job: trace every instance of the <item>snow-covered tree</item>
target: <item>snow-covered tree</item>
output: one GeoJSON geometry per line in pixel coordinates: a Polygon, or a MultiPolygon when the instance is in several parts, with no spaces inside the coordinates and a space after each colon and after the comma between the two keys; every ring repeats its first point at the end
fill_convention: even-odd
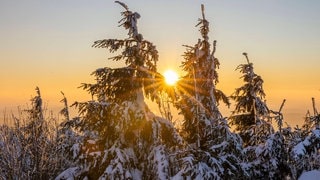
{"type": "Polygon", "coordinates": [[[212,134],[212,127],[213,123],[217,123],[222,117],[222,116],[218,108],[218,102],[222,100],[225,104],[229,105],[229,101],[226,95],[215,87],[218,82],[218,76],[217,69],[220,64],[218,60],[215,56],[216,46],[216,41],[213,42],[213,50],[210,49],[211,44],[208,37],[209,29],[209,23],[205,18],[204,11],[202,11],[202,18],[196,26],[200,26],[200,31],[202,38],[193,46],[184,45],[187,49],[183,56],[185,61],[182,62],[182,68],[186,74],[182,77],[178,83],[178,89],[180,97],[176,105],[180,112],[184,117],[183,126],[183,130],[186,140],[191,144],[195,144],[198,146],[202,146],[206,140],[211,138],[209,134],[212,134]]]}
{"type": "Polygon", "coordinates": [[[186,46],[187,50],[184,54],[184,60],[182,67],[186,74],[181,79],[178,83],[177,92],[178,90],[178,99],[176,106],[180,111],[184,118],[182,126],[182,134],[186,142],[186,148],[178,152],[177,158],[180,169],[174,178],[179,179],[218,179],[240,178],[245,174],[240,166],[240,160],[241,156],[242,144],[240,137],[230,131],[227,122],[218,109],[218,102],[221,101],[229,105],[228,99],[224,93],[216,88],[218,81],[218,76],[217,69],[219,66],[219,60],[215,57],[216,45],[216,41],[213,42],[213,46],[209,41],[209,22],[205,19],[204,7],[202,4],[202,17],[196,26],[200,26],[200,31],[202,38],[193,46],[186,46]]]}
{"type": "Polygon", "coordinates": [[[320,146],[320,130],[318,129],[314,129],[305,139],[294,146],[291,150],[290,159],[291,163],[292,163],[290,167],[291,167],[292,176],[294,177],[298,177],[300,176],[302,172],[316,169],[320,169],[320,156],[319,152],[320,146]]]}
{"type": "Polygon", "coordinates": [[[242,76],[244,83],[244,85],[236,89],[234,93],[231,97],[236,103],[235,108],[230,118],[230,124],[235,127],[235,131],[239,133],[243,140],[245,146],[252,144],[257,144],[262,143],[265,141],[269,134],[273,133],[273,129],[270,123],[267,122],[269,115],[269,109],[264,101],[265,93],[263,89],[263,80],[259,75],[255,74],[253,68],[253,64],[249,62],[249,57],[248,59],[247,53],[243,53],[247,60],[247,64],[241,64],[235,69],[240,71],[244,75],[242,76]]]}
{"type": "Polygon", "coordinates": [[[275,132],[269,123],[264,121],[259,120],[260,123],[252,126],[254,132],[258,134],[253,134],[249,144],[244,150],[245,154],[245,158],[244,163],[247,171],[250,177],[260,178],[277,179],[284,179],[288,177],[292,177],[290,168],[288,152],[288,136],[290,132],[289,128],[283,128],[283,116],[281,112],[284,105],[285,99],[281,105],[279,111],[275,111],[269,110],[276,116],[270,116],[268,117],[276,120],[278,126],[278,130],[279,131],[275,132]],[[267,126],[269,130],[265,131],[261,130],[262,126],[267,126]]]}
{"type": "MultiPolygon", "coordinates": [[[[92,96],[92,100],[85,102],[76,102],[75,105],[78,108],[80,116],[77,130],[84,135],[83,143],[79,144],[80,154],[79,159],[80,163],[77,168],[73,168],[64,172],[69,174],[71,170],[81,171],[80,173],[70,173],[95,179],[141,179],[142,177],[148,179],[167,179],[170,177],[169,160],[170,149],[178,145],[181,141],[173,126],[168,120],[155,116],[149,109],[144,100],[145,96],[149,97],[152,100],[158,100],[158,94],[157,89],[161,84],[161,80],[159,75],[156,70],[156,63],[158,60],[158,53],[154,45],[150,42],[144,39],[142,35],[138,32],[137,20],[141,17],[138,13],[130,11],[128,7],[123,3],[115,1],[125,9],[121,14],[123,17],[119,22],[121,26],[128,30],[128,38],[122,39],[105,39],[94,42],[93,47],[108,49],[112,53],[122,51],[117,55],[109,59],[116,61],[123,61],[126,66],[118,68],[109,68],[107,67],[98,69],[91,74],[95,77],[95,83],[91,84],[83,83],[82,88],[88,91],[92,96]]],[[[58,177],[64,177],[63,173],[58,177]]]]}
{"type": "Polygon", "coordinates": [[[294,146],[291,149],[290,158],[291,163],[292,161],[291,168],[293,177],[299,177],[303,171],[310,171],[316,169],[320,169],[320,130],[319,126],[320,116],[317,111],[314,98],[312,98],[312,103],[313,107],[314,115],[307,114],[305,122],[302,129],[296,129],[295,134],[299,134],[299,136],[291,141],[294,146]]]}
{"type": "Polygon", "coordinates": [[[27,174],[24,170],[24,164],[22,159],[24,156],[23,148],[22,143],[20,140],[21,136],[22,133],[18,131],[15,131],[15,129],[5,124],[0,126],[0,179],[12,179],[23,178],[27,179],[28,178],[27,174]]]}
{"type": "Polygon", "coordinates": [[[236,102],[234,111],[230,118],[230,123],[240,135],[244,143],[244,148],[245,158],[243,164],[250,177],[261,178],[268,178],[272,179],[277,178],[284,178],[291,175],[288,166],[288,155],[287,142],[283,133],[283,129],[286,130],[283,126],[283,117],[281,111],[285,101],[284,100],[278,112],[269,110],[264,100],[265,94],[263,88],[263,81],[261,77],[253,72],[253,64],[249,62],[249,59],[247,53],[243,53],[247,60],[247,64],[240,64],[237,68],[243,75],[244,85],[239,88],[237,88],[235,92],[231,97],[236,102]],[[270,121],[274,118],[278,126],[279,131],[275,132],[270,121]]]}
{"type": "Polygon", "coordinates": [[[48,136],[49,131],[47,123],[45,119],[44,114],[42,98],[40,93],[40,89],[36,86],[36,91],[37,95],[31,99],[32,105],[31,109],[27,110],[28,117],[28,121],[24,129],[24,135],[23,146],[25,149],[27,156],[24,158],[26,159],[28,176],[33,179],[48,178],[48,170],[46,166],[48,162],[45,162],[44,158],[49,159],[49,152],[48,150],[50,146],[48,136]]]}
{"type": "Polygon", "coordinates": [[[4,126],[0,129],[0,149],[0,157],[1,161],[0,166],[1,169],[0,174],[0,179],[49,179],[55,176],[59,172],[61,164],[57,163],[61,160],[57,157],[56,144],[56,134],[53,122],[55,120],[52,116],[46,117],[44,113],[41,94],[40,95],[40,90],[37,86],[36,91],[37,95],[31,99],[31,108],[19,112],[20,117],[13,116],[14,123],[14,127],[4,126]]]}
{"type": "Polygon", "coordinates": [[[61,109],[60,113],[63,117],[62,121],[58,126],[56,132],[57,130],[56,145],[56,152],[58,157],[59,169],[60,172],[71,166],[75,166],[76,164],[76,158],[79,154],[79,144],[82,140],[82,136],[78,133],[76,132],[75,128],[79,120],[79,118],[77,117],[70,119],[70,116],[68,102],[63,92],[60,93],[63,95],[63,98],[60,102],[64,105],[62,111],[61,109]]]}
{"type": "Polygon", "coordinates": [[[261,179],[265,178],[270,179],[284,179],[291,176],[291,174],[288,162],[288,154],[286,145],[285,140],[282,134],[278,131],[273,134],[269,135],[266,141],[255,146],[249,146],[244,149],[245,153],[245,159],[243,165],[246,169],[250,177],[261,179]]]}
{"type": "Polygon", "coordinates": [[[304,135],[308,135],[313,129],[320,129],[320,116],[317,110],[315,103],[315,99],[313,97],[312,99],[313,115],[311,115],[310,111],[307,111],[307,113],[305,117],[305,121],[302,127],[302,128],[304,135]]]}

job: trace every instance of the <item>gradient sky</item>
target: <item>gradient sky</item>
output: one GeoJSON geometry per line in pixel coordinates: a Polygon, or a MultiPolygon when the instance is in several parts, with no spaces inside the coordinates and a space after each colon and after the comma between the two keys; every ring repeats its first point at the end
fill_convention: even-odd
{"type": "MultiPolygon", "coordinates": [[[[320,1],[316,0],[303,1],[299,0],[264,0],[258,1],[250,0],[213,0],[207,1],[183,0],[167,0],[157,1],[137,0],[125,1],[131,10],[139,12],[142,17],[138,23],[139,31],[147,39],[156,45],[160,56],[158,67],[159,73],[169,68],[178,71],[184,49],[183,44],[194,45],[200,36],[198,30],[195,26],[201,14],[200,7],[202,2],[205,6],[207,19],[210,23],[210,40],[218,40],[216,56],[220,59],[221,66],[219,71],[220,81],[217,87],[230,96],[235,88],[240,86],[242,82],[239,78],[241,74],[234,70],[241,63],[246,62],[241,52],[247,52],[251,60],[254,64],[255,72],[263,77],[268,106],[277,111],[283,99],[287,99],[284,109],[285,120],[293,125],[302,123],[304,115],[308,109],[312,110],[311,97],[315,97],[318,105],[320,102],[320,86],[319,82],[320,72],[320,1]]],[[[70,102],[85,100],[91,98],[83,90],[76,88],[83,82],[89,82],[93,80],[89,73],[100,67],[110,66],[115,67],[119,65],[106,59],[110,56],[105,49],[95,49],[90,47],[95,40],[109,38],[125,38],[127,33],[123,28],[119,28],[117,22],[121,19],[120,12],[124,9],[112,1],[104,0],[70,0],[66,1],[38,0],[19,1],[15,0],[0,0],[0,110],[15,111],[17,106],[24,106],[35,93],[34,88],[39,85],[43,98],[51,110],[63,107],[59,102],[61,98],[60,91],[64,91],[70,102]]],[[[225,117],[232,110],[222,107],[225,117]]]]}

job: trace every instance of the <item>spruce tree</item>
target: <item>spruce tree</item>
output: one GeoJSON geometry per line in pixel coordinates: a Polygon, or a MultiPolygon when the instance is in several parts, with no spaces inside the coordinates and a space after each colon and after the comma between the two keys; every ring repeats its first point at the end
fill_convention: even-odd
{"type": "Polygon", "coordinates": [[[295,138],[292,138],[293,143],[293,147],[290,148],[291,152],[290,153],[290,161],[292,162],[291,167],[292,172],[292,176],[296,178],[300,176],[304,171],[310,171],[316,169],[320,169],[320,156],[319,152],[320,148],[320,130],[319,125],[320,119],[320,115],[319,115],[316,107],[314,98],[312,98],[313,114],[308,113],[304,124],[302,129],[298,129],[293,133],[300,135],[295,138]]]}
{"type": "Polygon", "coordinates": [[[189,46],[185,45],[186,51],[183,56],[185,61],[183,61],[181,67],[187,74],[180,79],[178,86],[178,90],[180,95],[180,99],[176,104],[181,113],[184,117],[183,128],[183,132],[186,133],[185,137],[189,144],[195,144],[200,147],[209,138],[212,131],[211,125],[218,122],[218,120],[222,118],[222,116],[218,108],[218,102],[221,100],[228,105],[230,104],[226,95],[215,87],[218,82],[218,76],[217,69],[220,64],[218,60],[215,56],[216,46],[216,41],[213,42],[213,50],[210,49],[211,44],[208,37],[209,29],[209,23],[205,18],[204,11],[202,11],[202,18],[196,26],[200,26],[200,31],[202,38],[193,46],[189,46]]]}
{"type": "MultiPolygon", "coordinates": [[[[94,42],[93,47],[100,48],[106,48],[112,53],[122,51],[117,55],[108,59],[115,61],[122,61],[127,66],[118,68],[109,68],[107,67],[98,69],[91,74],[95,77],[95,84],[84,83],[81,87],[92,95],[92,100],[85,102],[76,102],[75,105],[78,108],[80,116],[77,130],[84,135],[84,140],[80,145],[79,168],[81,168],[80,176],[96,179],[100,178],[105,179],[149,179],[153,178],[158,179],[166,179],[170,176],[169,163],[169,153],[172,148],[180,143],[180,139],[173,126],[168,120],[155,116],[149,109],[144,100],[145,96],[149,97],[152,100],[158,100],[158,94],[157,90],[161,84],[162,79],[156,69],[156,64],[158,60],[158,52],[152,43],[144,39],[142,35],[138,31],[137,21],[141,17],[138,13],[130,11],[128,7],[123,2],[115,1],[125,9],[121,14],[123,18],[119,22],[121,26],[128,30],[128,38],[122,39],[105,39],[94,42]]],[[[63,172],[59,177],[64,177],[63,172]]]]}
{"type": "Polygon", "coordinates": [[[262,178],[273,179],[284,179],[290,175],[290,171],[288,167],[287,160],[287,153],[285,145],[284,138],[279,131],[269,135],[265,142],[255,146],[249,146],[245,148],[245,153],[246,157],[245,161],[247,170],[249,172],[249,176],[260,179],[262,178]]]}
{"type": "MultiPolygon", "coordinates": [[[[284,100],[279,110],[280,111],[269,111],[276,115],[272,117],[277,123],[278,127],[278,131],[273,133],[269,132],[266,140],[258,144],[252,146],[248,146],[245,148],[247,165],[248,171],[251,177],[259,178],[263,178],[267,177],[270,179],[284,179],[291,176],[288,160],[289,156],[288,155],[288,148],[287,135],[288,133],[287,128],[283,128],[283,116],[281,112],[284,105],[285,100],[284,100]]],[[[257,129],[259,129],[259,125],[257,129]]]]}
{"type": "Polygon", "coordinates": [[[29,120],[24,128],[24,146],[29,148],[25,149],[28,156],[25,158],[28,159],[27,163],[29,166],[27,171],[32,172],[28,176],[33,179],[42,178],[48,178],[47,170],[43,163],[43,158],[48,158],[48,147],[49,143],[48,134],[48,126],[45,120],[43,112],[43,107],[42,98],[40,93],[40,89],[36,86],[36,91],[37,95],[31,99],[32,105],[31,109],[27,110],[28,115],[28,120],[29,120]]]}
{"type": "Polygon", "coordinates": [[[68,101],[63,92],[60,93],[63,95],[63,99],[59,102],[63,103],[64,107],[63,108],[60,112],[63,118],[61,123],[59,124],[57,128],[56,147],[55,147],[57,152],[59,167],[59,173],[69,167],[74,166],[77,164],[76,158],[79,154],[79,142],[81,142],[82,138],[82,136],[75,129],[79,118],[77,117],[71,119],[70,117],[68,101]]]}
{"type": "Polygon", "coordinates": [[[209,29],[209,22],[205,19],[204,8],[202,4],[202,17],[196,26],[200,26],[200,31],[202,38],[193,46],[186,46],[187,50],[184,54],[184,62],[182,62],[182,67],[186,74],[179,82],[177,87],[178,95],[178,99],[176,106],[180,111],[184,118],[182,126],[182,134],[186,142],[186,148],[178,152],[178,158],[180,169],[174,178],[195,179],[221,179],[242,178],[245,174],[240,166],[242,145],[240,137],[230,131],[227,122],[218,109],[218,102],[221,101],[229,105],[228,99],[224,93],[216,88],[218,81],[218,76],[217,69],[219,66],[219,60],[215,57],[216,45],[216,41],[211,44],[208,37],[209,29]]]}
{"type": "Polygon", "coordinates": [[[243,53],[247,60],[247,64],[240,64],[236,70],[240,70],[243,74],[242,78],[244,82],[244,85],[236,89],[231,98],[236,102],[235,109],[230,118],[230,124],[235,127],[235,131],[239,133],[243,140],[245,146],[252,144],[258,144],[265,141],[268,135],[274,131],[270,123],[267,122],[269,115],[269,109],[264,101],[265,95],[263,88],[263,82],[262,77],[254,73],[253,64],[249,60],[247,53],[243,53]]]}
{"type": "Polygon", "coordinates": [[[243,53],[247,61],[247,64],[242,64],[237,67],[237,70],[244,74],[242,77],[244,81],[244,85],[239,88],[237,88],[235,92],[231,97],[236,102],[235,109],[230,118],[230,124],[234,126],[236,131],[239,133],[243,140],[245,149],[244,150],[245,156],[244,163],[247,171],[250,177],[261,178],[267,177],[270,179],[284,178],[291,174],[288,167],[288,151],[286,146],[287,142],[283,133],[283,117],[281,112],[284,102],[282,104],[278,112],[270,110],[269,109],[264,101],[265,95],[263,88],[263,81],[261,77],[253,72],[253,65],[249,60],[247,53],[243,53]],[[272,118],[276,119],[279,131],[275,132],[271,123],[272,118]],[[276,115],[273,117],[271,116],[271,112],[276,115]]]}

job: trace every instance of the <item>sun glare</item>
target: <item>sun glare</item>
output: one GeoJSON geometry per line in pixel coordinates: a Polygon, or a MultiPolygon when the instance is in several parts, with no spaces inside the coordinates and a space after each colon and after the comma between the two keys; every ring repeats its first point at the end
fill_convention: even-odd
{"type": "Polygon", "coordinates": [[[164,72],[165,81],[167,84],[172,86],[173,85],[177,82],[179,78],[177,73],[174,71],[172,70],[168,70],[164,72]]]}

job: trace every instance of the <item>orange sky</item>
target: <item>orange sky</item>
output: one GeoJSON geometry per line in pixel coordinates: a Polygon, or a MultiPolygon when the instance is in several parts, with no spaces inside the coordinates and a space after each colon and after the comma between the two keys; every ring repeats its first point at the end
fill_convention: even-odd
{"type": "MultiPolygon", "coordinates": [[[[154,1],[137,0],[127,3],[131,10],[138,11],[142,17],[138,23],[140,32],[150,41],[156,45],[160,56],[158,67],[159,71],[163,72],[168,68],[178,70],[184,50],[183,44],[194,45],[200,36],[196,27],[197,19],[201,16],[200,4],[204,2],[206,10],[206,17],[210,22],[210,41],[217,40],[217,56],[222,64],[219,71],[220,79],[219,88],[229,95],[241,84],[240,73],[234,70],[241,63],[246,63],[242,53],[247,51],[257,74],[261,75],[264,80],[264,88],[267,95],[267,102],[270,108],[278,110],[283,98],[287,99],[284,109],[285,120],[293,125],[302,123],[302,118],[308,109],[312,110],[311,97],[315,97],[320,105],[320,84],[318,83],[320,62],[320,13],[318,9],[320,2],[315,0],[308,1],[286,0],[280,2],[275,0],[261,1],[245,0],[240,2],[235,0],[225,1],[193,1],[189,0],[183,1],[174,0],[154,1]]],[[[0,80],[1,84],[0,93],[0,110],[15,111],[17,106],[24,106],[35,93],[34,88],[38,85],[42,92],[43,98],[50,108],[56,110],[63,106],[58,102],[61,98],[60,91],[64,91],[71,103],[75,101],[88,100],[89,96],[83,90],[76,88],[83,82],[89,82],[93,79],[89,74],[97,68],[107,66],[120,66],[106,59],[111,56],[105,50],[91,48],[93,41],[106,38],[126,38],[126,31],[116,26],[120,16],[121,7],[111,1],[104,1],[100,0],[92,2],[82,0],[78,1],[74,0],[63,2],[45,0],[40,2],[34,0],[19,2],[5,0],[0,2],[0,80]]],[[[226,117],[232,109],[227,110],[221,106],[226,117]]]]}

